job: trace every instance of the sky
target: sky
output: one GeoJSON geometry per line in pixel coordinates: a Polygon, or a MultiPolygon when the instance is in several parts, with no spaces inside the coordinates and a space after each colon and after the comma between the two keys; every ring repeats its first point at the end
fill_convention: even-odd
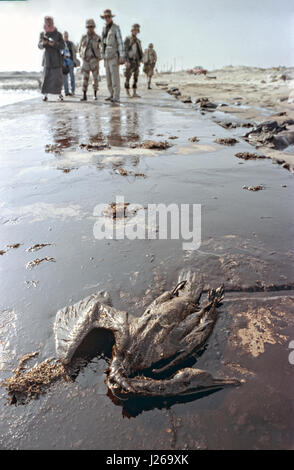
{"type": "Polygon", "coordinates": [[[37,47],[39,35],[43,28],[43,17],[48,14],[54,17],[56,26],[61,32],[65,30],[69,31],[71,41],[78,42],[85,30],[85,19],[94,18],[97,25],[96,32],[101,35],[103,22],[99,15],[108,7],[116,14],[115,22],[120,25],[123,37],[129,34],[131,25],[137,21],[141,26],[141,38],[143,47],[147,47],[148,43],[153,42],[158,55],[158,70],[190,68],[199,65],[209,69],[213,69],[228,65],[244,65],[262,67],[281,66],[294,66],[294,0],[111,0],[107,1],[91,0],[31,0],[15,1],[0,0],[0,71],[24,70],[31,71],[40,71],[42,53],[37,47]]]}

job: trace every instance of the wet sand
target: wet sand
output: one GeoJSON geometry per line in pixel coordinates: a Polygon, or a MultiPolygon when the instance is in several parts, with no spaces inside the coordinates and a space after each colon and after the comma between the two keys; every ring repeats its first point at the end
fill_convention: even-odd
{"type": "Polygon", "coordinates": [[[108,290],[115,306],[139,316],[146,305],[162,291],[171,287],[182,269],[191,269],[204,280],[206,289],[224,282],[226,294],[218,322],[205,352],[197,361],[197,365],[220,377],[225,375],[246,380],[241,387],[222,391],[183,403],[138,403],[125,411],[108,397],[104,379],[105,360],[95,358],[71,383],[57,382],[46,394],[24,406],[8,406],[5,388],[0,391],[0,443],[2,448],[25,449],[275,449],[293,448],[293,366],[289,362],[289,344],[293,337],[294,269],[293,174],[268,159],[243,161],[235,157],[236,152],[251,152],[255,149],[239,137],[238,130],[227,130],[218,125],[208,113],[202,115],[191,105],[184,104],[160,89],[149,91],[140,89],[142,100],[123,100],[120,108],[112,107],[103,103],[104,83],[98,102],[78,103],[78,98],[69,98],[64,103],[29,101],[1,108],[1,195],[0,200],[1,254],[0,380],[10,377],[20,355],[40,351],[39,361],[56,356],[52,328],[57,310],[102,289],[108,290]],[[202,243],[199,251],[183,252],[181,240],[96,240],[92,234],[96,218],[93,214],[96,204],[114,202],[116,195],[124,195],[125,201],[145,206],[149,203],[187,203],[202,204],[202,243]],[[162,152],[129,147],[149,139],[172,142],[172,147],[162,152]],[[111,149],[87,151],[79,145],[99,142],[109,145],[111,149]],[[234,147],[215,144],[215,139],[232,137],[239,141],[234,147]],[[28,262],[46,257],[55,259],[26,269],[28,262]],[[243,186],[264,185],[264,191],[254,192],[243,190],[243,186]],[[37,244],[45,244],[36,252],[28,250],[37,244]],[[188,140],[196,135],[200,142],[193,143],[188,140]],[[127,175],[117,172],[118,168],[126,170],[127,175]],[[21,244],[15,248],[7,246],[21,244]]]}

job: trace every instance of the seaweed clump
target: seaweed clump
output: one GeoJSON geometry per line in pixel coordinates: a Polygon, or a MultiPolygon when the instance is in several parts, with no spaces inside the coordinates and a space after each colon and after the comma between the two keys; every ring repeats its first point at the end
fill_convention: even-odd
{"type": "Polygon", "coordinates": [[[36,365],[30,369],[26,369],[25,365],[29,360],[38,356],[39,352],[35,352],[24,355],[20,358],[17,368],[13,371],[14,375],[8,378],[1,383],[1,387],[5,387],[8,393],[10,399],[8,404],[26,404],[33,399],[37,399],[42,394],[54,383],[60,380],[71,381],[70,377],[67,371],[60,361],[55,359],[48,359],[36,365]]]}
{"type": "Polygon", "coordinates": [[[236,153],[235,156],[244,160],[249,160],[264,159],[269,158],[264,155],[260,155],[255,153],[245,152],[238,152],[240,153],[236,153]]]}
{"type": "Polygon", "coordinates": [[[255,192],[258,191],[263,190],[264,188],[264,186],[262,185],[259,185],[255,186],[243,186],[243,190],[244,189],[255,192]]]}
{"type": "Polygon", "coordinates": [[[161,141],[145,140],[140,144],[132,143],[130,147],[132,148],[136,148],[139,147],[144,149],[159,150],[165,150],[173,146],[168,142],[166,141],[161,141]]]}

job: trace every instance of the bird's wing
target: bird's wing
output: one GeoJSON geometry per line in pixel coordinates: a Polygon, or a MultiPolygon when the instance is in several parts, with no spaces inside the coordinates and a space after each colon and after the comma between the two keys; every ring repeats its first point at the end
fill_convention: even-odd
{"type": "Polygon", "coordinates": [[[119,336],[123,334],[126,320],[126,313],[117,310],[112,307],[107,293],[102,292],[92,295],[82,300],[71,306],[65,307],[57,312],[54,325],[54,331],[57,357],[65,364],[69,364],[75,352],[86,336],[94,329],[101,328],[112,331],[115,341],[119,336]]]}

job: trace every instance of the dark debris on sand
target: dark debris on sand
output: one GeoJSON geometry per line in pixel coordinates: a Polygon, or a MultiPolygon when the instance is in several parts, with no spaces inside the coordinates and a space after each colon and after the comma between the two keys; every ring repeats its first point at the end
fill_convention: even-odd
{"type": "Polygon", "coordinates": [[[264,155],[260,155],[255,153],[245,152],[240,152],[234,155],[237,156],[235,157],[245,160],[249,160],[264,159],[271,158],[264,155]]]}
{"type": "Polygon", "coordinates": [[[181,93],[179,89],[180,88],[174,87],[170,88],[167,91],[167,93],[173,96],[177,97],[181,96],[181,93]]]}
{"type": "Polygon", "coordinates": [[[15,249],[19,248],[20,244],[21,243],[16,243],[8,245],[7,244],[7,248],[11,249],[15,249]]]}
{"type": "Polygon", "coordinates": [[[45,152],[49,153],[53,153],[59,155],[62,153],[62,148],[61,144],[47,144],[45,147],[45,152]]]}
{"type": "Polygon", "coordinates": [[[16,249],[20,247],[21,244],[19,243],[16,243],[12,244],[6,245],[7,250],[0,250],[0,256],[4,255],[6,252],[12,249],[16,249]]]}
{"type": "Polygon", "coordinates": [[[36,266],[40,264],[45,261],[52,262],[56,262],[56,260],[52,257],[45,257],[41,259],[38,259],[38,258],[27,263],[26,268],[27,269],[31,269],[36,266]]]}
{"type": "Polygon", "coordinates": [[[113,219],[122,218],[126,217],[126,212],[127,208],[130,203],[119,203],[111,202],[104,211],[104,215],[107,216],[111,217],[113,219]]]}
{"type": "Polygon", "coordinates": [[[166,141],[159,141],[147,140],[145,141],[144,141],[140,144],[131,144],[130,148],[137,148],[139,147],[144,149],[159,150],[165,150],[171,147],[173,145],[166,141]]]}
{"type": "Polygon", "coordinates": [[[227,145],[232,146],[239,142],[234,138],[218,138],[213,141],[221,145],[227,145]]]}
{"type": "Polygon", "coordinates": [[[216,120],[215,122],[222,127],[226,129],[235,129],[240,127],[245,128],[250,128],[254,127],[254,124],[250,122],[241,123],[237,122],[222,121],[218,121],[216,120]]]}
{"type": "Polygon", "coordinates": [[[179,98],[181,102],[187,104],[192,103],[192,99],[191,96],[185,95],[183,96],[182,96],[179,98]]]}
{"type": "Polygon", "coordinates": [[[89,151],[98,151],[108,149],[112,148],[107,144],[99,143],[89,143],[85,144],[83,143],[78,146],[82,149],[85,149],[89,151]]]}
{"type": "Polygon", "coordinates": [[[275,121],[266,121],[255,127],[244,136],[244,139],[257,147],[264,146],[278,150],[283,150],[288,147],[289,143],[286,137],[287,136],[279,135],[282,132],[288,130],[285,124],[280,125],[275,121]]]}
{"type": "Polygon", "coordinates": [[[217,104],[212,102],[207,98],[206,97],[202,97],[202,98],[197,99],[195,103],[201,110],[210,110],[215,109],[217,108],[217,104]]]}
{"type": "Polygon", "coordinates": [[[264,189],[264,186],[262,185],[258,185],[256,186],[243,186],[243,190],[244,189],[255,192],[259,191],[264,189]]]}
{"type": "Polygon", "coordinates": [[[115,171],[115,173],[120,174],[122,176],[129,176],[129,172],[123,168],[117,168],[115,171]]]}
{"type": "Polygon", "coordinates": [[[26,250],[26,251],[31,252],[39,251],[41,249],[48,246],[52,246],[52,244],[48,243],[39,243],[37,244],[36,244],[26,250]]]}
{"type": "Polygon", "coordinates": [[[137,173],[130,171],[127,170],[123,168],[117,168],[116,170],[115,168],[115,173],[119,174],[126,177],[126,176],[141,177],[146,178],[146,175],[143,173],[137,173]]]}

